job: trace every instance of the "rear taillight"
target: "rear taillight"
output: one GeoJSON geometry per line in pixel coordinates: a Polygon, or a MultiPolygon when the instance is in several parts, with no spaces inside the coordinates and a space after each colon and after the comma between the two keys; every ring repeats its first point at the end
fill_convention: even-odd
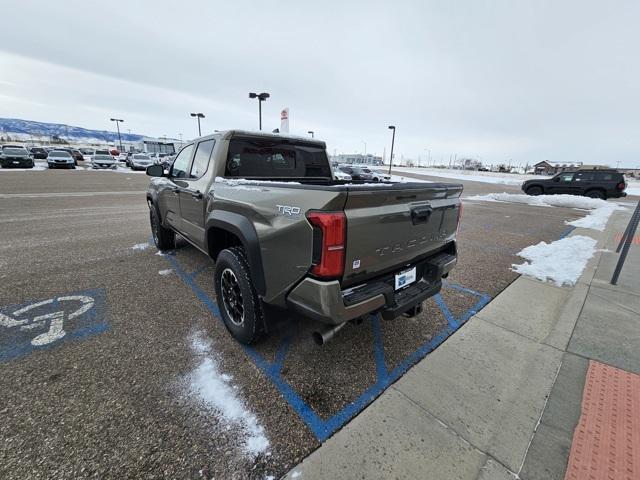
{"type": "Polygon", "coordinates": [[[624,190],[626,188],[626,184],[625,182],[621,182],[617,184],[616,187],[619,190],[624,190]]]}
{"type": "Polygon", "coordinates": [[[462,215],[463,205],[461,199],[460,202],[458,209],[457,216],[456,238],[458,235],[462,215]]]}
{"type": "Polygon", "coordinates": [[[329,212],[311,211],[307,213],[307,217],[310,223],[314,228],[314,248],[312,274],[319,277],[326,278],[341,277],[344,271],[344,259],[346,232],[346,218],[344,212],[329,212]]]}

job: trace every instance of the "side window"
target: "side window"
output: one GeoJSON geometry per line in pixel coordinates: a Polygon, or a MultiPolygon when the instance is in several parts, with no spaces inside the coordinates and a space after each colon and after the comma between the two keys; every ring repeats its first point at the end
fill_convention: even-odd
{"type": "Polygon", "coordinates": [[[558,180],[562,183],[567,183],[572,181],[574,173],[567,173],[565,174],[561,174],[560,176],[560,180],[558,180]]]}
{"type": "Polygon", "coordinates": [[[200,142],[197,147],[194,158],[189,177],[193,179],[201,178],[204,174],[207,171],[211,155],[216,140],[211,139],[206,141],[200,142]]]}
{"type": "Polygon", "coordinates": [[[188,174],[189,163],[191,158],[191,154],[193,150],[193,143],[183,148],[178,155],[173,163],[171,170],[170,177],[175,178],[186,178],[188,174]]]}
{"type": "Polygon", "coordinates": [[[597,172],[596,176],[597,180],[602,181],[612,181],[613,179],[613,175],[612,173],[602,172],[597,172]]]}
{"type": "Polygon", "coordinates": [[[575,176],[574,181],[579,182],[586,182],[593,181],[594,179],[594,173],[592,172],[580,172],[575,174],[575,176]]]}

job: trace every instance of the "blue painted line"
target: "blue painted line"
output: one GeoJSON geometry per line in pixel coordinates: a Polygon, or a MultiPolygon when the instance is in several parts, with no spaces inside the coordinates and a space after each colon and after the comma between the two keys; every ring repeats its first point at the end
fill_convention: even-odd
{"type": "Polygon", "coordinates": [[[280,374],[289,349],[291,342],[292,336],[291,334],[287,334],[284,339],[281,343],[276,354],[274,363],[271,368],[275,371],[273,372],[280,374]]]}
{"type": "Polygon", "coordinates": [[[448,308],[442,297],[440,292],[433,297],[436,303],[441,310],[447,321],[449,328],[454,330],[458,328],[459,324],[454,317],[448,308]]]}
{"type": "Polygon", "coordinates": [[[380,382],[384,381],[388,377],[388,373],[384,355],[384,345],[383,345],[380,319],[380,315],[371,316],[371,324],[374,340],[374,350],[376,369],[377,381],[380,382]]]}
{"type": "Polygon", "coordinates": [[[566,238],[576,227],[571,225],[572,226],[568,226],[561,234],[559,238],[560,239],[566,238]]]}
{"type": "Polygon", "coordinates": [[[481,297],[483,294],[469,288],[461,286],[457,284],[450,283],[444,280],[443,281],[442,283],[444,287],[445,287],[460,291],[461,292],[470,294],[476,296],[481,297]]]}
{"type": "MultiPolygon", "coordinates": [[[[320,442],[324,441],[362,410],[411,367],[435,349],[490,300],[489,296],[455,284],[443,283],[443,286],[479,297],[478,302],[458,319],[453,316],[441,296],[437,295],[436,303],[447,319],[448,326],[416,350],[389,373],[384,356],[384,350],[379,314],[371,318],[374,341],[374,350],[377,381],[367,389],[357,399],[347,405],[330,418],[322,419],[281,376],[281,371],[289,349],[292,335],[288,334],[279,346],[273,363],[266,360],[260,353],[250,346],[243,346],[245,353],[276,387],[284,399],[298,415],[320,442]]],[[[216,302],[207,295],[194,281],[195,275],[186,273],[174,256],[164,256],[175,271],[214,316],[221,320],[220,312],[216,302]]]]}

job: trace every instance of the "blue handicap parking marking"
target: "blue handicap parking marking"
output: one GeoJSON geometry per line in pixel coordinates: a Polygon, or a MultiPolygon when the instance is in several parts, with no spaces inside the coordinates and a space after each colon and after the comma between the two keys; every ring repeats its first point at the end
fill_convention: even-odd
{"type": "MultiPolygon", "coordinates": [[[[393,369],[389,369],[385,360],[380,315],[370,315],[374,341],[374,352],[376,371],[376,382],[364,390],[356,399],[329,418],[324,419],[319,415],[314,410],[286,380],[282,375],[282,367],[287,355],[291,342],[291,333],[286,334],[281,341],[274,362],[269,361],[254,348],[250,346],[243,346],[246,354],[280,392],[282,396],[305,423],[321,443],[327,439],[364,408],[416,363],[439,346],[491,300],[490,296],[459,285],[443,281],[443,289],[451,289],[477,299],[474,304],[457,318],[452,314],[441,294],[434,296],[435,303],[442,312],[448,324],[430,340],[420,346],[393,369]]],[[[215,317],[221,319],[217,304],[196,282],[196,277],[203,271],[202,267],[191,273],[186,272],[174,254],[163,257],[169,262],[176,273],[215,317]]]]}
{"type": "Polygon", "coordinates": [[[40,349],[53,347],[68,340],[84,339],[103,332],[109,328],[106,316],[106,295],[104,289],[93,289],[68,293],[41,300],[36,300],[18,305],[0,306],[0,363],[18,358],[40,349]]]}

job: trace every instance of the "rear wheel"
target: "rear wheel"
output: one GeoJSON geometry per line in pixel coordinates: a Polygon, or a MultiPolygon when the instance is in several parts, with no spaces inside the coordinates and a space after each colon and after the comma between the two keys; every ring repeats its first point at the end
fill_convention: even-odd
{"type": "Polygon", "coordinates": [[[533,187],[529,187],[526,191],[527,194],[530,195],[534,196],[541,195],[543,192],[542,188],[538,186],[531,186],[533,187]]]}
{"type": "Polygon", "coordinates": [[[601,190],[596,189],[594,190],[590,190],[585,193],[586,196],[590,198],[602,199],[606,199],[606,193],[601,190]]]}
{"type": "Polygon", "coordinates": [[[243,249],[239,247],[233,247],[224,250],[219,254],[215,264],[214,283],[217,301],[221,315],[226,327],[235,339],[244,344],[256,343],[264,334],[264,314],[261,302],[251,280],[249,266],[243,249]]]}
{"type": "Polygon", "coordinates": [[[160,251],[175,249],[175,232],[162,226],[156,210],[154,206],[150,205],[150,219],[152,234],[156,246],[160,251]]]}

